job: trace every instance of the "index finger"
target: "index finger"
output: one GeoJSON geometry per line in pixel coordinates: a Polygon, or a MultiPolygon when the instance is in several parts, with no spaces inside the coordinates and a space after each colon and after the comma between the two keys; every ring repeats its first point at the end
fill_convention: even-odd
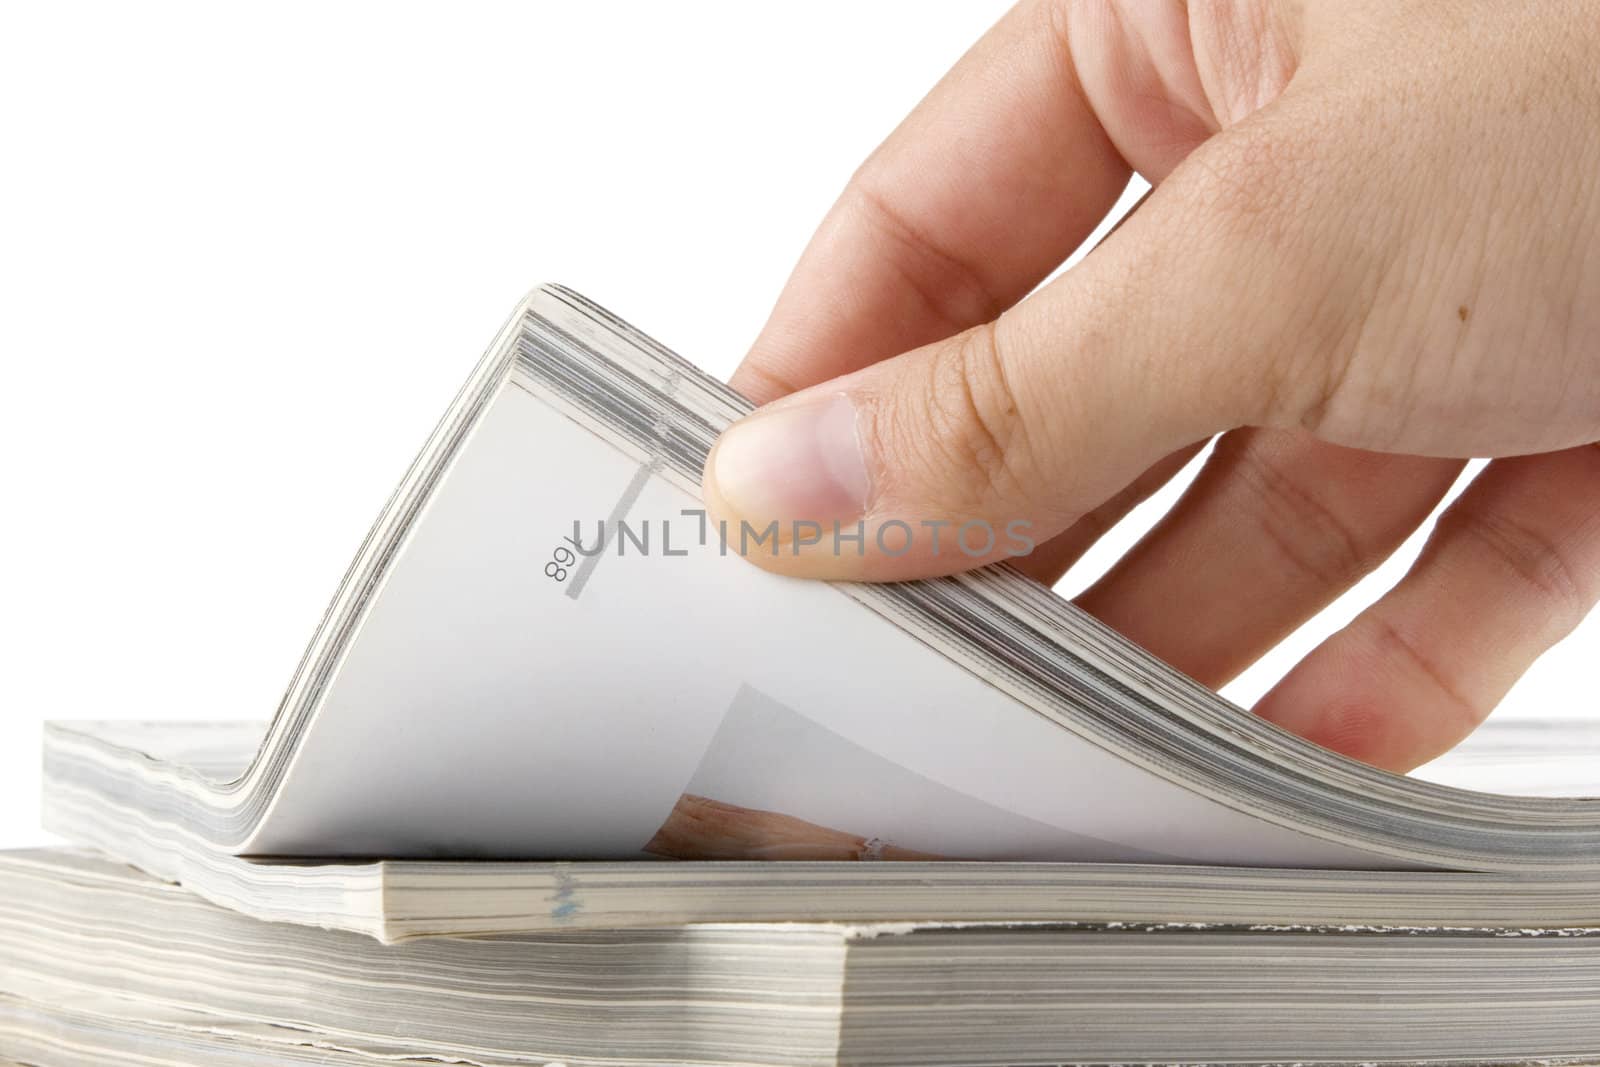
{"type": "Polygon", "coordinates": [[[760,404],[991,320],[1029,292],[1079,245],[1114,203],[1132,172],[1098,123],[1079,82],[1057,3],[1023,3],[1006,14],[961,60],[857,171],[802,255],[762,333],[732,380],[735,387],[760,404]]]}

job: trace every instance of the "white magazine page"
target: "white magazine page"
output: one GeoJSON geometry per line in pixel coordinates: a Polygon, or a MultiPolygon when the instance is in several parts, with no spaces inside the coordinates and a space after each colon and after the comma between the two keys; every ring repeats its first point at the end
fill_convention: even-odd
{"type": "Polygon", "coordinates": [[[1027,708],[833,587],[773,576],[723,550],[715,527],[705,527],[697,499],[520,386],[504,388],[409,537],[344,660],[246,854],[565,858],[696,857],[1116,860],[1322,866],[1385,866],[1387,861],[1270,824],[1184,790],[1109,754],[1027,708]]]}

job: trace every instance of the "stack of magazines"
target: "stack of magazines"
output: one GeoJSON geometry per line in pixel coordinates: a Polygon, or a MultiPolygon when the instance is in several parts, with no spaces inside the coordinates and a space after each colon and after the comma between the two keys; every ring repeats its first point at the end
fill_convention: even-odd
{"type": "MultiPolygon", "coordinates": [[[[563,1064],[1570,1063],[1600,1061],[1600,805],[1585,799],[1468,791],[1387,774],[1341,758],[1249,716],[1005,567],[911,584],[868,586],[795,582],[747,565],[697,503],[702,464],[716,435],[749,405],[643,334],[569,290],[547,286],[525,300],[474,372],[367,537],[270,723],[60,722],[45,731],[46,824],[75,847],[0,853],[0,1062],[32,1065],[563,1064]]],[[[1516,757],[1575,750],[1565,733],[1521,731],[1516,757]]]]}

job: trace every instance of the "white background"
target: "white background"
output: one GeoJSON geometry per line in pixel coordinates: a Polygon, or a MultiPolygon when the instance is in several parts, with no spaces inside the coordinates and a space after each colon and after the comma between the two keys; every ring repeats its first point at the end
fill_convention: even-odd
{"type": "MultiPolygon", "coordinates": [[[[267,718],[366,527],[457,386],[524,290],[545,279],[574,285],[723,377],[735,366],[807,237],[850,171],[1005,5],[967,0],[955,4],[438,5],[14,5],[0,15],[0,362],[0,599],[0,846],[45,840],[37,825],[39,723],[46,718],[267,718]]],[[[1590,713],[1595,703],[1586,666],[1600,631],[1593,620],[1521,683],[1499,714],[1590,713]]],[[[1401,572],[1408,551],[1227,691],[1245,702],[1401,572]]],[[[1175,486],[1117,531],[1065,583],[1079,589],[1175,494],[1175,486]]]]}

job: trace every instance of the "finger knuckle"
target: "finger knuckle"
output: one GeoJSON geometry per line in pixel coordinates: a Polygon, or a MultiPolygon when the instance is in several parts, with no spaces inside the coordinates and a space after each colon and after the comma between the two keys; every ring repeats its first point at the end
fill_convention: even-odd
{"type": "Polygon", "coordinates": [[[1565,635],[1580,623],[1593,603],[1592,581],[1585,579],[1567,546],[1533,524],[1464,499],[1442,513],[1436,525],[1435,539],[1441,543],[1464,542],[1474,546],[1504,573],[1530,587],[1546,607],[1541,616],[1547,620],[1553,636],[1565,635]]]}
{"type": "MultiPolygon", "coordinates": [[[[1442,751],[1464,737],[1485,720],[1493,708],[1493,700],[1487,700],[1464,685],[1458,671],[1442,660],[1438,651],[1425,635],[1415,634],[1381,610],[1367,620],[1375,655],[1383,661],[1403,664],[1411,677],[1410,690],[1422,697],[1433,737],[1446,739],[1442,751]]],[[[1392,729],[1394,716],[1389,714],[1392,729]]]]}
{"type": "Polygon", "coordinates": [[[1032,492],[1029,433],[995,326],[987,324],[957,335],[936,351],[923,385],[925,392],[917,406],[925,420],[920,437],[929,447],[928,461],[943,475],[935,483],[948,486],[952,496],[945,504],[964,513],[984,513],[996,502],[1024,499],[1032,492]]]}
{"type": "Polygon", "coordinates": [[[897,204],[896,197],[880,187],[883,179],[875,176],[871,162],[847,186],[845,198],[856,205],[868,227],[888,253],[883,262],[897,274],[900,281],[934,319],[952,329],[960,329],[975,321],[984,321],[998,315],[1005,304],[997,294],[999,289],[971,256],[961,254],[897,204]]]}
{"type": "Polygon", "coordinates": [[[1386,554],[1387,545],[1378,544],[1319,489],[1315,479],[1306,478],[1304,469],[1280,449],[1273,447],[1258,433],[1241,436],[1228,435],[1218,445],[1222,461],[1232,463],[1240,483],[1252,499],[1250,509],[1265,540],[1275,546],[1292,567],[1322,587],[1342,589],[1370,571],[1386,554]]]}

